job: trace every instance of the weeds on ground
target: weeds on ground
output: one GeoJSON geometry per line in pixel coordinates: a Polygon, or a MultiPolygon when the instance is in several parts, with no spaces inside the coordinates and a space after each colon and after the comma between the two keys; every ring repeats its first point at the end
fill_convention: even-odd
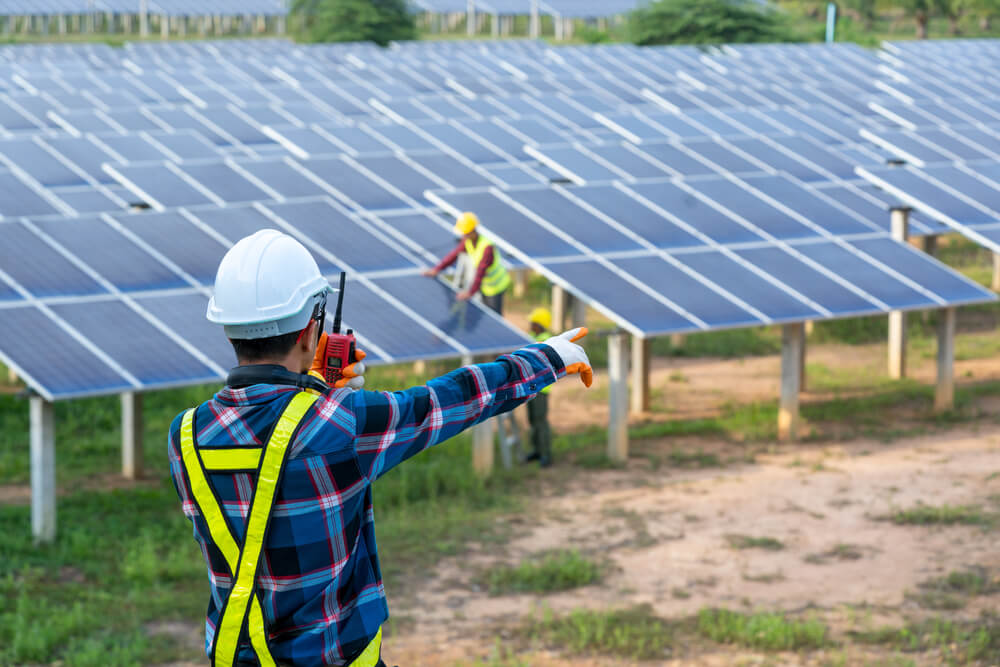
{"type": "Polygon", "coordinates": [[[991,576],[985,568],[977,567],[961,571],[953,571],[946,576],[927,580],[919,584],[919,591],[906,594],[908,598],[917,602],[921,607],[938,610],[957,610],[965,607],[969,598],[981,595],[987,595],[1000,590],[1000,579],[991,576]]]}
{"type": "Polygon", "coordinates": [[[728,534],[725,537],[729,547],[737,550],[754,549],[762,549],[772,551],[782,550],[784,547],[783,543],[776,539],[771,537],[756,537],[738,534],[728,534]]]}
{"type": "Polygon", "coordinates": [[[947,505],[935,506],[920,504],[912,508],[896,510],[885,518],[898,525],[969,525],[992,526],[996,521],[998,517],[994,514],[986,512],[978,506],[955,506],[947,505]]]}
{"type": "Polygon", "coordinates": [[[516,566],[501,565],[488,569],[482,577],[491,595],[499,595],[513,593],[546,593],[567,590],[588,585],[599,581],[602,575],[603,567],[598,563],[581,555],[578,550],[560,550],[535,555],[523,561],[516,566]]]}
{"type": "Polygon", "coordinates": [[[827,551],[819,553],[807,555],[804,559],[807,563],[820,565],[827,564],[835,560],[842,561],[853,560],[857,560],[863,557],[863,553],[861,547],[855,545],[843,543],[839,543],[827,551]]]}
{"type": "Polygon", "coordinates": [[[976,621],[954,621],[938,618],[910,622],[901,627],[884,627],[873,630],[850,632],[850,636],[856,643],[883,645],[907,652],[939,651],[943,663],[960,664],[980,661],[985,664],[997,664],[1000,659],[1000,619],[994,613],[985,613],[976,621]]]}
{"type": "Polygon", "coordinates": [[[825,625],[814,619],[799,621],[787,619],[782,614],[767,613],[744,614],[723,609],[705,609],[698,613],[698,632],[703,636],[719,643],[732,644],[765,650],[796,650],[821,648],[829,643],[827,638],[828,630],[825,625]]]}
{"type": "Polygon", "coordinates": [[[566,616],[557,618],[547,609],[540,621],[533,621],[528,633],[546,643],[565,647],[575,653],[599,653],[638,660],[655,660],[667,657],[674,642],[675,628],[666,621],[655,616],[650,606],[644,605],[626,609],[610,611],[575,610],[566,616]]]}

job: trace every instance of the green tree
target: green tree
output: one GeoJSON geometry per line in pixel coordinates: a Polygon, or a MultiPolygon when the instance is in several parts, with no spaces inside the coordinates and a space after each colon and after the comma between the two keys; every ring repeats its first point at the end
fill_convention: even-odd
{"type": "Polygon", "coordinates": [[[916,26],[916,35],[918,39],[926,39],[928,23],[933,6],[938,0],[904,0],[903,5],[905,9],[914,19],[916,26]]]}
{"type": "Polygon", "coordinates": [[[407,40],[416,38],[416,25],[405,0],[294,0],[289,11],[299,22],[301,38],[307,41],[324,42],[372,41],[384,47],[391,41],[407,40]]]}
{"type": "Polygon", "coordinates": [[[872,30],[876,16],[876,0],[844,0],[843,5],[846,11],[854,14],[861,20],[864,30],[868,31],[872,30]]]}
{"type": "Polygon", "coordinates": [[[639,45],[766,42],[788,41],[790,37],[783,15],[777,11],[748,0],[660,0],[635,10],[629,15],[629,32],[631,41],[639,45]]]}
{"type": "Polygon", "coordinates": [[[949,20],[949,31],[951,35],[956,36],[960,34],[960,29],[959,22],[961,18],[965,13],[968,7],[967,0],[934,0],[934,5],[937,10],[949,20]]]}
{"type": "Polygon", "coordinates": [[[991,30],[992,26],[992,21],[996,16],[1000,15],[1000,0],[976,0],[974,7],[975,14],[979,17],[979,26],[982,31],[987,32],[991,30]]]}

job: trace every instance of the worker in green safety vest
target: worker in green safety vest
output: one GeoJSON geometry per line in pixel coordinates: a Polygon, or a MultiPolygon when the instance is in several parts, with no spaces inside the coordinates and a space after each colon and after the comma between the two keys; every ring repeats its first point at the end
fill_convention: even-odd
{"type": "Polygon", "coordinates": [[[510,275],[505,267],[499,250],[493,242],[478,232],[479,221],[476,215],[470,212],[466,212],[458,216],[454,229],[462,238],[455,248],[433,268],[425,271],[423,275],[434,278],[443,270],[455,263],[462,251],[467,254],[476,268],[476,272],[471,284],[456,296],[461,300],[467,300],[473,297],[477,292],[481,292],[484,304],[502,316],[503,294],[512,282],[510,275]]]}
{"type": "MultiPolygon", "coordinates": [[[[527,402],[528,419],[531,431],[530,440],[532,451],[525,457],[526,461],[538,461],[541,467],[547,467],[551,465],[551,431],[548,419],[549,393],[551,386],[547,386],[539,393],[527,402]]],[[[529,316],[531,334],[536,341],[544,341],[551,336],[549,330],[552,324],[552,315],[548,309],[539,307],[533,310],[529,316]]]]}

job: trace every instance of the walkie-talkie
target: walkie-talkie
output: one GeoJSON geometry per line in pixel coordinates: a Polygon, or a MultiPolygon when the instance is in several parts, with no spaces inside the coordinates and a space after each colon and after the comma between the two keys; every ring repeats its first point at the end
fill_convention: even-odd
{"type": "Polygon", "coordinates": [[[343,369],[356,361],[356,340],[352,329],[348,329],[344,335],[340,333],[343,299],[346,274],[341,271],[339,286],[339,290],[332,332],[328,334],[323,366],[324,381],[331,386],[343,378],[343,369]]]}

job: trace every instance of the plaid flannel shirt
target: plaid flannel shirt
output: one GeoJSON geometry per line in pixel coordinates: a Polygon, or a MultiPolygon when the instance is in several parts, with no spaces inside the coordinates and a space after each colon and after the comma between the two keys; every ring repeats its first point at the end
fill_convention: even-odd
{"type": "MultiPolygon", "coordinates": [[[[566,373],[560,358],[547,345],[533,344],[488,363],[465,367],[402,392],[332,390],[319,398],[306,414],[291,443],[256,579],[273,657],[280,662],[299,666],[344,665],[363,650],[389,615],[376,548],[371,483],[403,461],[485,419],[514,408],[566,373]]],[[[266,443],[281,412],[300,389],[290,386],[260,384],[238,389],[226,387],[196,409],[193,431],[199,448],[266,443]]],[[[221,607],[233,583],[229,569],[193,499],[180,454],[180,414],[171,424],[168,447],[171,472],[185,515],[192,521],[194,536],[206,560],[211,591],[206,620],[206,652],[210,651],[221,607]]],[[[209,473],[208,478],[237,539],[242,543],[255,481],[248,473],[209,473]]],[[[258,662],[244,636],[238,659],[254,665],[258,662]]]]}

